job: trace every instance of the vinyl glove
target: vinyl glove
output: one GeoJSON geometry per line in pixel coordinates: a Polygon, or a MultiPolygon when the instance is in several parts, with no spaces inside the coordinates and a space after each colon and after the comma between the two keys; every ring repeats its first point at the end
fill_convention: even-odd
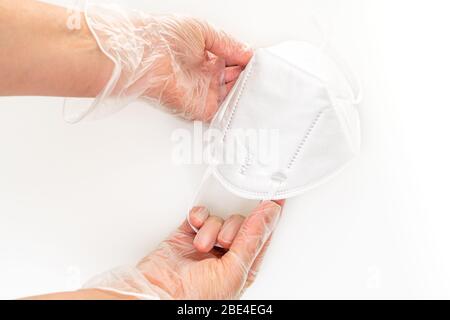
{"type": "Polygon", "coordinates": [[[207,121],[211,119],[242,70],[252,57],[252,50],[223,32],[215,29],[206,22],[194,18],[172,15],[156,15],[125,9],[113,4],[97,4],[88,2],[85,9],[86,21],[100,48],[115,64],[110,80],[89,108],[81,109],[67,100],[65,106],[66,121],[77,122],[84,118],[100,118],[119,110],[137,98],[146,98],[187,119],[207,121]]]}
{"type": "Polygon", "coordinates": [[[262,203],[236,228],[236,224],[232,223],[232,227],[223,224],[223,228],[207,226],[208,222],[215,219],[206,212],[201,210],[191,211],[191,220],[196,220],[198,224],[202,225],[198,234],[194,232],[187,220],[167,239],[154,251],[142,260],[136,267],[120,268],[99,276],[90,281],[85,287],[111,291],[144,299],[238,299],[249,285],[253,282],[269,243],[271,235],[279,219],[281,211],[281,206],[275,202],[267,201],[262,203]],[[212,247],[219,237],[223,237],[223,232],[227,234],[230,241],[229,250],[218,248],[205,252],[208,246],[212,247]],[[203,228],[209,229],[209,235],[201,234],[203,228]],[[210,239],[205,242],[205,238],[210,239]]]}

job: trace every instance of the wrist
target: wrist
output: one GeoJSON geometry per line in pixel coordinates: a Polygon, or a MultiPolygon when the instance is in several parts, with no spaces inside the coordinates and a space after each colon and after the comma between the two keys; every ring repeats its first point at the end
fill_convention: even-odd
{"type": "Polygon", "coordinates": [[[101,50],[84,17],[83,13],[79,29],[75,34],[75,38],[69,46],[75,50],[79,65],[81,68],[81,72],[85,73],[82,77],[85,81],[80,82],[79,79],[74,79],[74,86],[80,86],[76,91],[78,92],[77,96],[84,97],[94,97],[98,95],[106,85],[111,77],[114,67],[114,62],[101,50]]]}
{"type": "Polygon", "coordinates": [[[7,1],[0,3],[0,20],[2,24],[0,31],[0,95],[30,95],[76,97],[93,97],[99,93],[108,81],[114,65],[98,46],[94,37],[90,32],[83,14],[79,12],[72,12],[65,8],[37,1],[24,0],[22,1],[7,1]]]}

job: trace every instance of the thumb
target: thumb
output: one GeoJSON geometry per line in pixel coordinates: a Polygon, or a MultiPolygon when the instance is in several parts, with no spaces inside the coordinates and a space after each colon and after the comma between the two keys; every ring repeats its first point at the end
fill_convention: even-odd
{"type": "Polygon", "coordinates": [[[258,205],[243,223],[229,250],[222,258],[232,265],[237,264],[247,272],[249,271],[259,253],[275,228],[281,212],[281,206],[274,202],[270,201],[265,201],[258,205]]]}

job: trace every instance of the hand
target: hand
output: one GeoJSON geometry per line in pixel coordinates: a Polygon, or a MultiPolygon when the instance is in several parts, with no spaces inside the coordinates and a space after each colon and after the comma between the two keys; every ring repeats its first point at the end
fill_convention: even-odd
{"type": "MultiPolygon", "coordinates": [[[[155,250],[139,262],[137,267],[127,267],[117,268],[93,278],[85,285],[83,290],[77,292],[78,296],[112,299],[129,299],[133,298],[150,299],[237,299],[254,280],[258,271],[274,230],[279,219],[284,201],[266,201],[259,204],[247,218],[233,216],[223,223],[219,218],[212,216],[203,208],[195,208],[191,210],[189,219],[200,230],[196,235],[187,220],[155,250]],[[213,247],[217,242],[225,248],[213,247]]],[[[45,298],[61,297],[61,294],[43,297],[45,298]]]]}
{"type": "Polygon", "coordinates": [[[125,104],[138,97],[148,98],[166,107],[172,112],[189,119],[207,121],[216,113],[219,105],[233,85],[240,73],[252,57],[252,50],[223,32],[215,29],[206,22],[193,18],[174,16],[158,16],[134,11],[128,12],[117,6],[100,5],[91,5],[86,8],[87,21],[101,48],[115,62],[115,70],[109,83],[113,85],[97,105],[125,104]]]}
{"type": "Polygon", "coordinates": [[[267,201],[260,204],[245,220],[241,217],[233,216],[222,225],[222,221],[218,217],[209,216],[208,212],[201,208],[196,208],[190,212],[190,220],[195,221],[196,227],[200,227],[199,234],[195,233],[186,221],[167,239],[158,248],[139,263],[138,268],[149,282],[165,291],[169,296],[175,299],[236,299],[240,297],[245,289],[253,282],[270,241],[270,237],[278,221],[281,211],[281,206],[275,202],[267,201]],[[230,250],[213,247],[216,241],[230,250]]]}

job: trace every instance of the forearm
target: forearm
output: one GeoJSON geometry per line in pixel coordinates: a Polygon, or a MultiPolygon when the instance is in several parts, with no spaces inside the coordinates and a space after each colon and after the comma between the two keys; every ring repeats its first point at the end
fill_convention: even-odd
{"type": "Polygon", "coordinates": [[[116,293],[111,291],[107,291],[95,289],[86,289],[83,290],[55,293],[25,298],[25,300],[135,300],[134,296],[129,296],[116,293]]]}
{"type": "Polygon", "coordinates": [[[102,53],[90,31],[82,13],[79,20],[79,28],[72,29],[66,24],[71,14],[64,8],[31,0],[0,0],[0,95],[33,95],[58,96],[91,97],[97,95],[107,82],[113,69],[113,63],[102,53]]]}

